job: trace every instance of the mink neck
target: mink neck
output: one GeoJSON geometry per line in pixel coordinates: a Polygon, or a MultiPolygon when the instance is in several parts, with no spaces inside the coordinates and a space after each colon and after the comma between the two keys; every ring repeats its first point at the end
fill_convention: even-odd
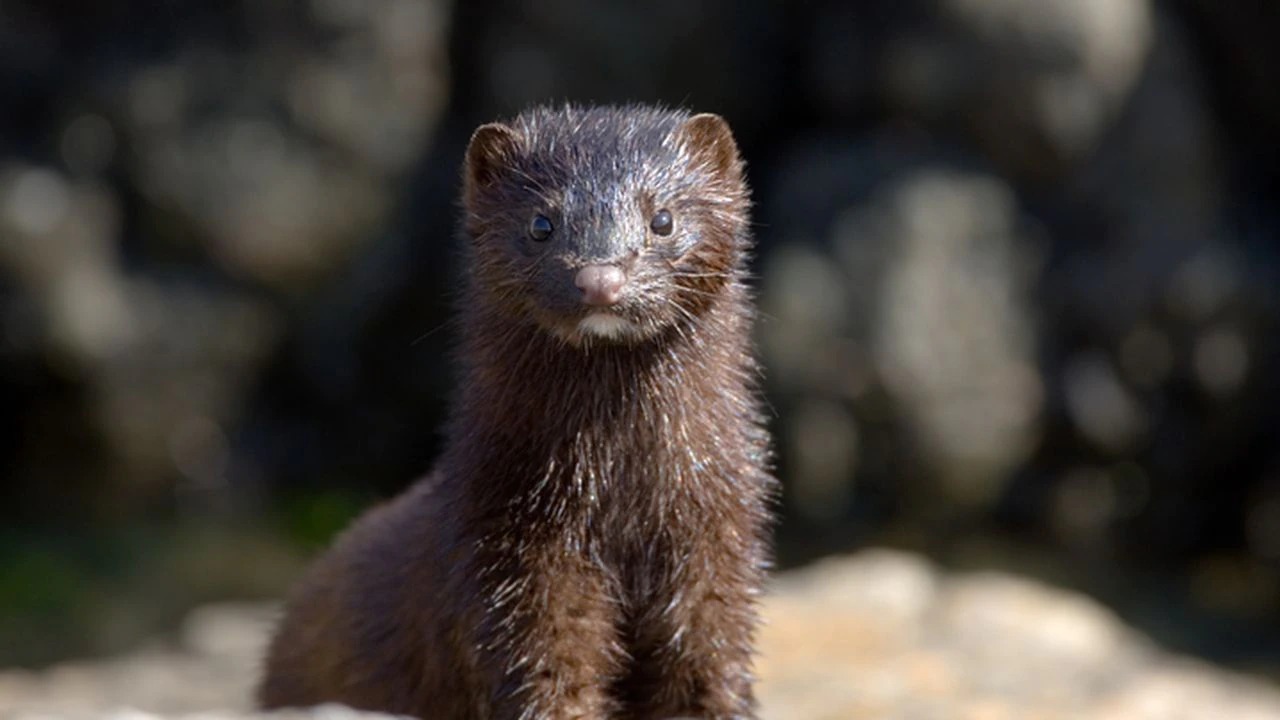
{"type": "Polygon", "coordinates": [[[708,465],[742,465],[740,454],[752,448],[754,408],[750,384],[755,374],[747,339],[749,318],[743,288],[733,285],[689,324],[637,345],[598,343],[586,348],[569,345],[529,322],[476,303],[464,311],[461,393],[455,398],[445,465],[447,474],[485,478],[463,486],[483,486],[483,492],[496,497],[556,488],[592,496],[622,477],[655,490],[708,465]]]}

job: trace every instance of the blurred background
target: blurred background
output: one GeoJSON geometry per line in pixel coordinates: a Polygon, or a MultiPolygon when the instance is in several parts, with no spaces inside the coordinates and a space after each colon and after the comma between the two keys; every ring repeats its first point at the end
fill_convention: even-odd
{"type": "Polygon", "coordinates": [[[1173,0],[879,0],[862,2],[495,0],[0,1],[0,664],[39,667],[66,657],[117,653],[172,627],[188,608],[214,599],[279,597],[307,559],[357,512],[424,473],[437,453],[449,373],[458,161],[471,128],[538,102],[656,102],[725,114],[737,133],[755,189],[759,335],[785,493],[778,547],[783,568],[872,544],[922,552],[944,567],[1009,569],[1093,595],[1164,646],[1280,679],[1280,75],[1280,4],[1173,0]]]}

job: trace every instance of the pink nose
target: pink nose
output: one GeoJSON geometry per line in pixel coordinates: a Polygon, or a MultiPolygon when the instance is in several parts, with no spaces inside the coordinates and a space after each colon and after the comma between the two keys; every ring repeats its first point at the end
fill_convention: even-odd
{"type": "Polygon", "coordinates": [[[575,284],[583,293],[582,300],[585,304],[595,306],[608,306],[616,304],[620,299],[627,279],[622,269],[614,265],[589,265],[580,269],[575,278],[575,284]]]}

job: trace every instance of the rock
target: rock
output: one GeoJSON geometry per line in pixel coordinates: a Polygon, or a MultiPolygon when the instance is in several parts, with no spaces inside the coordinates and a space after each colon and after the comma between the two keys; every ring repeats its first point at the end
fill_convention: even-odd
{"type": "Polygon", "coordinates": [[[977,144],[995,165],[1010,176],[1038,180],[1057,178],[1093,151],[1119,113],[1143,69],[1153,36],[1153,4],[1147,0],[1119,3],[1106,0],[1034,2],[1030,0],[921,0],[895,3],[826,3],[809,17],[805,87],[815,96],[814,104],[827,114],[856,121],[873,107],[905,123],[918,124],[949,138],[960,132],[977,144]]]}
{"type": "Polygon", "coordinates": [[[136,149],[130,171],[154,210],[188,225],[210,255],[231,273],[278,290],[301,292],[331,278],[388,220],[395,184],[416,163],[437,125],[447,97],[443,47],[449,12],[446,3],[433,0],[383,0],[367,3],[316,0],[301,17],[268,8],[251,14],[255,35],[247,45],[187,49],[171,61],[136,67],[114,102],[122,136],[136,149]]]}
{"type": "Polygon", "coordinates": [[[976,509],[990,503],[1039,439],[1038,417],[1042,398],[1029,290],[1034,275],[1038,235],[1006,184],[989,174],[957,169],[939,161],[885,160],[857,149],[819,159],[800,150],[790,173],[823,175],[822,163],[845,162],[848,175],[827,185],[830,196],[796,207],[785,197],[768,202],[765,218],[786,235],[784,245],[767,259],[762,286],[762,349],[777,384],[775,395],[786,411],[781,433],[786,476],[801,512],[839,510],[832,488],[848,487],[849,478],[876,473],[876,458],[859,456],[864,448],[875,451],[874,426],[900,423],[905,436],[892,452],[916,456],[921,485],[906,490],[928,495],[938,488],[953,503],[976,509]],[[881,174],[881,185],[859,188],[865,174],[881,174]],[[884,163],[883,174],[866,169],[884,163]]]}
{"type": "MultiPolygon", "coordinates": [[[[1196,720],[1272,718],[1280,712],[1280,688],[1160,651],[1091,599],[1032,580],[997,572],[947,573],[916,556],[897,551],[870,550],[845,558],[834,558],[777,577],[764,604],[765,627],[760,640],[759,692],[764,720],[897,720],[905,718],[1032,718],[1058,720],[1092,717],[1120,720],[1196,720]]],[[[1,720],[205,720],[247,718],[342,720],[374,717],[334,706],[262,716],[249,712],[249,693],[274,607],[232,604],[198,609],[187,622],[179,647],[148,649],[127,657],[89,663],[71,663],[40,673],[0,672],[1,720]]]]}
{"type": "MultiPolygon", "coordinates": [[[[1051,282],[1069,282],[1070,301],[1050,296],[1050,302],[1078,303],[1098,332],[1117,335],[1138,322],[1169,294],[1184,294],[1169,287],[1180,266],[1201,252],[1219,253],[1230,241],[1214,228],[1222,209],[1222,143],[1207,109],[1206,89],[1196,71],[1193,52],[1181,28],[1164,14],[1158,14],[1150,57],[1136,83],[1131,100],[1096,154],[1076,168],[1053,207],[1055,240],[1063,246],[1062,281],[1054,277],[1051,282]]],[[[1230,270],[1221,266],[1200,266],[1217,276],[1199,281],[1215,283],[1219,300],[1230,270]]],[[[1220,263],[1228,259],[1219,257],[1208,262],[1220,263]]]]}
{"type": "Polygon", "coordinates": [[[62,361],[77,367],[90,366],[119,351],[136,334],[136,320],[127,304],[125,282],[115,257],[120,211],[113,193],[97,183],[76,182],[51,168],[14,165],[0,166],[0,238],[0,268],[10,275],[42,316],[45,336],[39,343],[49,345],[62,361]]]}
{"type": "MultiPolygon", "coordinates": [[[[272,309],[259,300],[222,288],[208,288],[127,273],[118,257],[119,206],[112,192],[94,182],[68,178],[48,168],[9,167],[0,176],[0,267],[7,271],[34,320],[19,351],[49,365],[80,389],[80,406],[63,413],[58,405],[48,405],[20,419],[19,424],[36,429],[43,422],[62,426],[53,433],[30,431],[31,442],[21,450],[33,457],[64,458],[69,435],[93,437],[111,450],[92,462],[94,481],[77,500],[122,508],[148,497],[178,474],[188,486],[207,487],[225,482],[228,427],[240,411],[237,400],[266,358],[280,332],[272,309]]],[[[21,463],[22,481],[56,490],[85,472],[48,461],[21,463]],[[33,482],[41,473],[56,478],[46,483],[33,482]]],[[[75,464],[78,455],[73,452],[65,462],[75,464]]],[[[58,497],[49,501],[64,505],[68,498],[58,497]]]]}
{"type": "Polygon", "coordinates": [[[756,0],[689,3],[667,1],[637,5],[600,4],[582,0],[563,0],[549,5],[521,0],[506,0],[481,4],[458,4],[457,21],[459,69],[470,82],[459,90],[459,103],[468,119],[478,123],[513,114],[533,103],[589,99],[594,102],[662,102],[724,113],[733,119],[738,139],[753,137],[760,129],[773,124],[785,85],[785,64],[773,62],[785,50],[787,13],[782,5],[756,0]]]}
{"type": "Polygon", "coordinates": [[[916,556],[877,549],[780,576],[766,604],[760,668],[763,716],[769,720],[939,718],[1038,718],[1058,720],[1083,717],[1158,718],[1164,712],[1180,718],[1261,717],[1280,712],[1280,689],[1160,652],[1094,600],[1031,580],[996,572],[944,574],[916,556]]]}
{"type": "Polygon", "coordinates": [[[188,615],[181,629],[181,645],[197,655],[240,662],[247,658],[260,657],[265,651],[267,638],[279,615],[278,609],[269,605],[245,603],[225,603],[197,608],[188,615]]]}
{"type": "Polygon", "coordinates": [[[391,720],[397,716],[355,710],[344,706],[333,704],[307,709],[293,709],[264,713],[223,710],[209,710],[196,712],[167,714],[143,711],[132,708],[121,708],[103,711],[89,711],[51,714],[47,713],[29,713],[15,712],[10,714],[0,711],[0,718],[7,720],[33,720],[57,718],[64,720],[391,720]]]}
{"type": "Polygon", "coordinates": [[[1274,91],[1274,79],[1280,71],[1280,50],[1273,40],[1280,27],[1280,6],[1273,4],[1238,5],[1214,2],[1210,0],[1185,0],[1189,25],[1206,36],[1206,53],[1213,60],[1207,64],[1207,71],[1226,98],[1222,110],[1230,130],[1229,134],[1247,170],[1270,175],[1270,182],[1274,184],[1280,155],[1280,100],[1274,91]]]}
{"type": "Polygon", "coordinates": [[[868,255],[893,256],[883,270],[881,296],[872,310],[875,326],[869,339],[877,371],[903,411],[916,443],[952,498],[970,506],[984,506],[999,494],[1007,477],[1039,439],[1038,418],[1042,395],[1036,360],[1036,343],[1029,299],[1033,237],[1008,187],[993,177],[924,171],[888,188],[865,209],[856,209],[839,227],[835,238],[847,271],[858,273],[854,282],[865,282],[877,268],[864,260],[868,255]]]}
{"type": "Polygon", "coordinates": [[[53,717],[88,717],[117,708],[143,708],[149,713],[181,714],[210,711],[242,713],[250,709],[250,690],[257,676],[260,655],[276,611],[271,605],[220,605],[196,609],[185,622],[179,646],[173,649],[158,643],[149,648],[109,662],[68,662],[40,674],[11,672],[0,674],[0,709],[53,717]]]}
{"type": "Polygon", "coordinates": [[[1230,218],[1248,204],[1231,195],[1223,181],[1227,139],[1220,133],[1188,31],[1163,9],[1155,13],[1152,51],[1126,105],[1095,154],[1068,178],[1061,193],[1041,205],[1054,250],[1039,291],[1046,336],[1042,382],[1047,391],[1046,443],[1026,467],[1039,488],[1026,484],[1017,506],[1041,505],[1033,522],[1046,522],[1064,544],[1091,552],[1107,547],[1149,558],[1153,547],[1167,560],[1183,557],[1227,518],[1248,514],[1244,499],[1261,490],[1276,396],[1266,358],[1276,358],[1280,299],[1274,291],[1280,278],[1269,253],[1243,225],[1230,218]],[[1207,518],[1205,497],[1224,498],[1215,504],[1218,520],[1207,518]]]}
{"type": "MultiPolygon", "coordinates": [[[[178,515],[261,501],[262,451],[245,458],[235,445],[256,439],[248,420],[261,388],[278,386],[264,376],[300,323],[295,301],[322,313],[317,295],[349,293],[350,303],[366,309],[393,280],[389,271],[360,283],[342,282],[374,249],[393,220],[392,210],[438,126],[449,94],[445,46],[451,4],[443,0],[309,1],[240,7],[198,2],[183,13],[157,13],[147,3],[123,2],[105,14],[87,6],[73,18],[33,7],[0,9],[2,56],[20,63],[0,72],[0,97],[7,98],[0,161],[0,379],[16,388],[0,410],[0,421],[16,438],[10,477],[18,500],[10,518],[50,527],[87,518],[130,523],[159,508],[177,508],[178,515]]],[[[365,330],[367,317],[348,311],[326,328],[328,348],[370,345],[337,335],[365,330]]],[[[415,327],[393,338],[397,354],[421,331],[415,327]]],[[[290,430],[275,427],[276,447],[290,430]]],[[[454,189],[439,193],[446,209],[454,189]]]]}
{"type": "MultiPolygon", "coordinates": [[[[968,76],[961,107],[990,158],[1022,175],[1043,176],[1043,167],[1067,167],[1092,151],[1121,109],[1144,67],[1153,36],[1153,7],[1146,1],[1116,3],[1105,0],[1034,2],[1026,0],[949,0],[942,3],[943,24],[955,29],[951,51],[942,62],[963,62],[967,58],[976,58],[977,65],[968,76]]],[[[928,108],[934,112],[961,109],[946,102],[928,108]]],[[[896,77],[910,77],[910,71],[904,68],[896,77]]],[[[911,91],[894,86],[894,92],[911,91]]]]}

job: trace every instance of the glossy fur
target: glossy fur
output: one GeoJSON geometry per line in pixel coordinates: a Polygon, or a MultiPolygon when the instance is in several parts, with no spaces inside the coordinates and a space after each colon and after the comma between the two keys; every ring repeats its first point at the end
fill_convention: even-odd
{"type": "Polygon", "coordinates": [[[757,601],[767,564],[768,503],[774,486],[756,392],[757,370],[749,340],[752,310],[742,268],[749,245],[748,196],[736,147],[723,119],[651,108],[568,108],[532,110],[505,125],[485,125],[473,136],[463,177],[469,276],[461,304],[460,382],[447,432],[446,450],[432,476],[361,518],[299,584],[270,651],[259,699],[267,708],[329,701],[433,719],[753,717],[752,650],[757,601]],[[572,282],[577,268],[602,261],[625,267],[627,283],[620,303],[595,320],[572,282]],[[542,243],[529,238],[530,219],[538,213],[551,219],[556,230],[542,243]],[[674,214],[675,231],[663,238],[650,231],[650,219],[661,208],[674,214]]]}

